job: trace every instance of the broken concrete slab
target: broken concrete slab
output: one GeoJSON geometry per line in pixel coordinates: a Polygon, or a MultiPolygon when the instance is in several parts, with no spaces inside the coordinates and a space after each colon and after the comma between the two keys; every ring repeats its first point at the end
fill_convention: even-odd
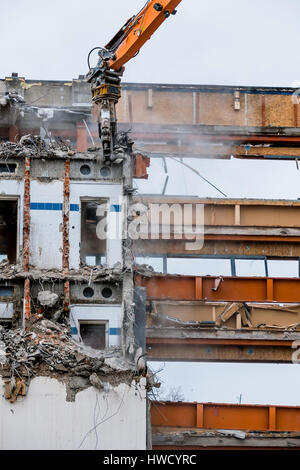
{"type": "Polygon", "coordinates": [[[41,305],[47,307],[52,307],[57,303],[59,298],[57,294],[53,292],[49,291],[42,291],[38,293],[38,300],[41,305]]]}
{"type": "MultiPolygon", "coordinates": [[[[25,330],[21,328],[11,329],[0,327],[0,340],[5,360],[1,362],[0,375],[12,381],[15,377],[23,380],[27,391],[32,377],[41,376],[53,377],[67,384],[67,395],[70,400],[76,392],[90,386],[94,386],[99,389],[104,387],[105,381],[116,387],[119,383],[130,383],[137,375],[136,365],[123,359],[121,349],[116,348],[99,351],[93,350],[73,340],[68,327],[49,320],[40,318],[37,320],[33,318],[25,330]]],[[[11,397],[16,389],[18,384],[11,382],[11,397]]]]}

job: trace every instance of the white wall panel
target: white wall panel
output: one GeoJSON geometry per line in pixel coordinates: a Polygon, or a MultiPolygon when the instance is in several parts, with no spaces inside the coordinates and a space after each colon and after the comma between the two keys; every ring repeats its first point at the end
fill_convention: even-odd
{"type": "MultiPolygon", "coordinates": [[[[146,403],[144,381],[137,385],[120,384],[116,389],[111,387],[105,392],[101,392],[92,387],[78,393],[75,402],[66,402],[66,386],[55,379],[43,377],[38,377],[32,380],[26,397],[19,397],[13,405],[0,394],[0,450],[7,450],[95,450],[105,450],[126,449],[130,450],[145,449],[146,443],[146,403]]],[[[0,388],[4,386],[0,378],[0,388]]]]}
{"type": "Polygon", "coordinates": [[[89,304],[85,304],[81,305],[71,305],[70,325],[73,332],[73,335],[76,340],[80,339],[77,332],[79,332],[79,321],[99,321],[103,320],[109,322],[109,342],[108,347],[117,346],[121,346],[121,338],[122,318],[123,314],[121,305],[103,305],[97,304],[93,305],[89,304]]]}
{"type": "Polygon", "coordinates": [[[62,269],[62,231],[63,215],[62,211],[63,195],[63,182],[59,181],[55,181],[48,183],[44,183],[37,181],[31,181],[31,209],[30,214],[31,218],[30,235],[30,263],[38,268],[49,269],[53,268],[58,269],[62,269]]]}

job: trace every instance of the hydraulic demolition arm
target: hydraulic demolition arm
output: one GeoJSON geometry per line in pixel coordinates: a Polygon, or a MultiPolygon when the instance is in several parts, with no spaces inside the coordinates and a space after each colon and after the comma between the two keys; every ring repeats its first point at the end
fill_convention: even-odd
{"type": "Polygon", "coordinates": [[[121,95],[120,90],[121,77],[124,71],[124,66],[129,60],[137,55],[140,49],[152,35],[169,16],[176,14],[176,8],[182,0],[162,0],[158,2],[154,0],[148,0],[144,6],[136,15],[129,19],[121,29],[105,47],[96,47],[91,50],[88,57],[89,72],[86,79],[91,83],[93,102],[98,105],[99,109],[98,121],[99,127],[99,134],[102,144],[104,158],[106,162],[113,161],[119,158],[120,154],[120,149],[124,148],[124,139],[117,136],[116,121],[116,105],[121,95]],[[90,68],[90,53],[98,48],[99,59],[96,67],[90,68]]]}

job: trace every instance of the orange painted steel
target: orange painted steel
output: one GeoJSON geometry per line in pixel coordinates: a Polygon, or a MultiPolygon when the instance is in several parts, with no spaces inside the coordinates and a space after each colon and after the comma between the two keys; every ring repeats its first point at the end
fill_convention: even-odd
{"type": "Polygon", "coordinates": [[[146,287],[147,291],[147,297],[157,299],[189,300],[226,301],[235,301],[248,302],[252,301],[259,302],[300,302],[300,278],[277,278],[255,277],[222,277],[210,276],[200,277],[194,276],[164,275],[154,275],[147,277],[136,275],[136,285],[146,287]]]}
{"type": "Polygon", "coordinates": [[[115,51],[116,58],[108,63],[109,67],[115,70],[119,70],[132,58],[138,53],[141,48],[166,19],[167,11],[170,15],[183,0],[161,0],[158,2],[155,0],[151,0],[136,16],[127,21],[119,33],[114,37],[110,43],[105,46],[107,49],[111,49],[116,41],[118,41],[118,36],[125,33],[126,37],[121,42],[119,46],[115,51]],[[157,11],[154,7],[157,2],[162,6],[162,11],[157,11]]]}
{"type": "Polygon", "coordinates": [[[227,429],[251,431],[276,431],[287,432],[300,431],[300,407],[257,405],[220,404],[210,403],[188,403],[156,402],[152,402],[151,407],[151,418],[152,426],[193,428],[202,429],[227,429]]]}

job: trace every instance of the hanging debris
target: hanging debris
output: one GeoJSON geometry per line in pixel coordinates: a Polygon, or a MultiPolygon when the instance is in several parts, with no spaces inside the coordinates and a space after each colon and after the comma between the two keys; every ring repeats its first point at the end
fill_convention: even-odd
{"type": "Polygon", "coordinates": [[[23,396],[27,395],[31,379],[37,376],[47,376],[55,378],[66,383],[69,397],[75,398],[74,389],[78,391],[88,387],[93,386],[100,390],[108,383],[114,386],[124,383],[131,384],[133,379],[139,380],[136,365],[123,359],[120,348],[111,348],[104,351],[97,351],[73,340],[67,327],[46,319],[36,318],[36,315],[25,330],[21,328],[15,329],[7,329],[0,325],[0,341],[2,345],[2,359],[0,363],[0,374],[3,378],[5,383],[5,397],[13,403],[19,395],[23,396]]]}

